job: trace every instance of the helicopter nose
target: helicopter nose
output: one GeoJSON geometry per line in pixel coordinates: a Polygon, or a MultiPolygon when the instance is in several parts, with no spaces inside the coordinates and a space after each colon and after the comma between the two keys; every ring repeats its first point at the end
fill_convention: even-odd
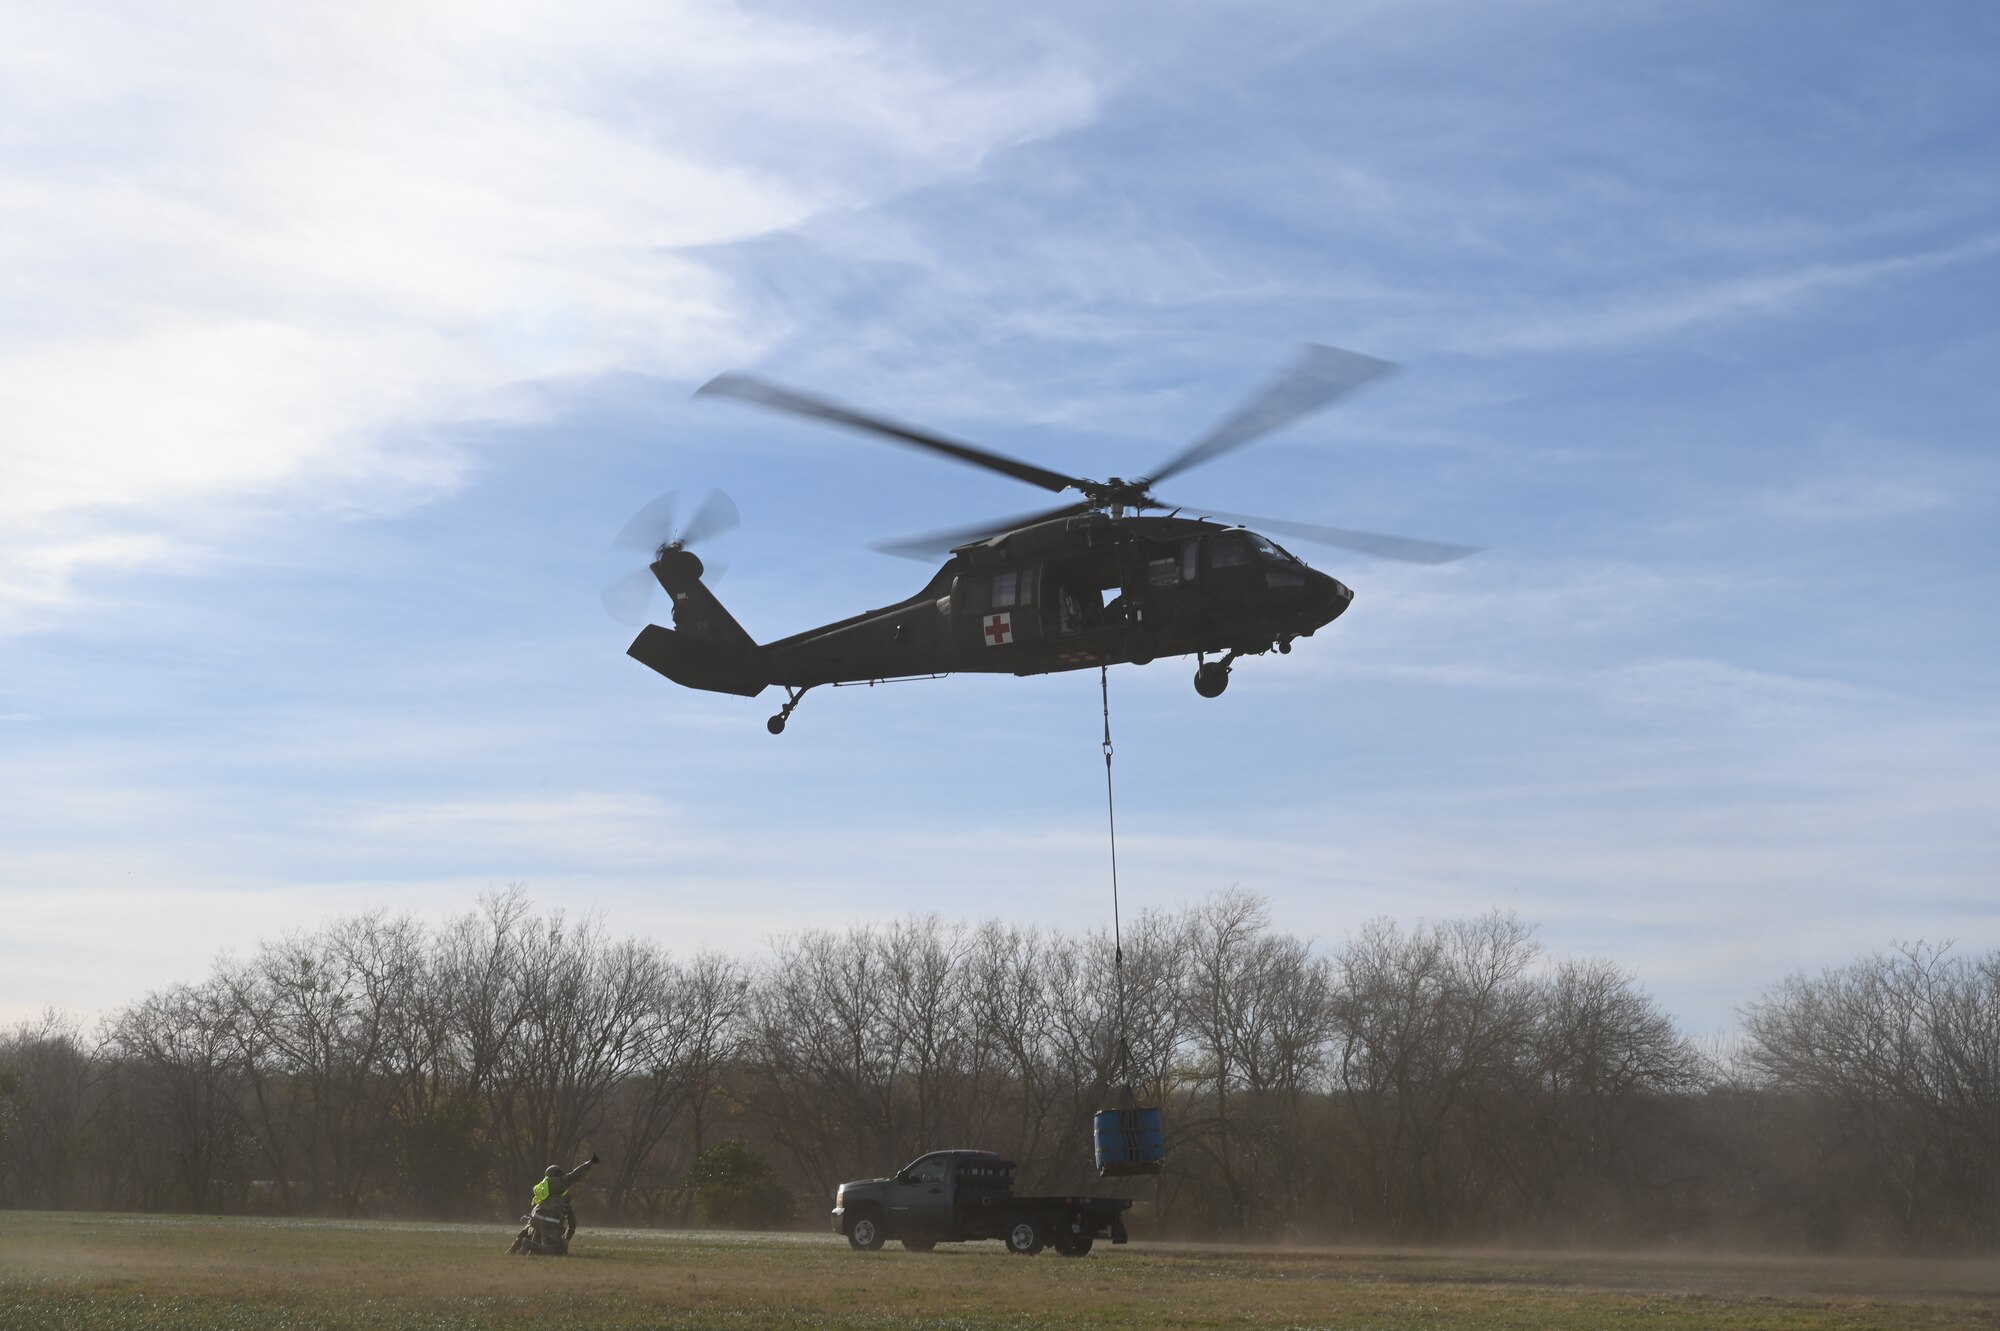
{"type": "Polygon", "coordinates": [[[1322,583],[1320,605],[1324,618],[1319,621],[1322,625],[1337,618],[1346,610],[1353,600],[1352,590],[1336,579],[1324,574],[1319,574],[1322,583]]]}

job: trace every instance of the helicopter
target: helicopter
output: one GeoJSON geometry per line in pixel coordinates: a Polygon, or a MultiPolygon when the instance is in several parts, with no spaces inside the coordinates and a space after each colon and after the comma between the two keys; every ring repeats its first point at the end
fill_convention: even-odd
{"type": "Polygon", "coordinates": [[[705,564],[689,546],[735,523],[734,505],[716,493],[679,532],[672,532],[671,494],[640,510],[616,542],[648,551],[647,575],[671,597],[673,628],[645,624],[627,654],[684,687],[750,697],[779,686],[787,700],[766,725],[777,736],[810,688],[973,672],[1023,676],[1195,655],[1194,687],[1206,699],[1222,695],[1238,658],[1291,648],[1344,613],[1354,595],[1342,582],[1307,565],[1261,531],[1412,563],[1441,564],[1479,552],[1476,547],[1204,510],[1190,510],[1155,497],[1153,486],[1268,435],[1392,373],[1392,363],[1350,351],[1308,343],[1294,363],[1225,419],[1141,478],[1099,481],[1070,475],[741,374],[723,373],[697,389],[697,396],[728,398],[853,430],[1079,498],[1049,509],[879,545],[884,552],[945,560],[922,589],[906,599],[760,645],[742,628],[704,582],[705,564]]]}

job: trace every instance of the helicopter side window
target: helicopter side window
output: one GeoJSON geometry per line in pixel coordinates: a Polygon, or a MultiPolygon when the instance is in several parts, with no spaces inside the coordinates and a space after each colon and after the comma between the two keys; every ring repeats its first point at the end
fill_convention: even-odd
{"type": "Polygon", "coordinates": [[[1211,569],[1247,566],[1254,562],[1254,549],[1243,532],[1224,532],[1214,538],[1209,561],[1211,569]]]}
{"type": "Polygon", "coordinates": [[[990,608],[995,610],[1031,605],[1033,601],[1034,571],[1032,567],[997,574],[992,578],[990,608]]]}
{"type": "Polygon", "coordinates": [[[1198,538],[1189,538],[1183,542],[1181,553],[1181,580],[1190,583],[1197,581],[1199,568],[1200,542],[1198,538]]]}

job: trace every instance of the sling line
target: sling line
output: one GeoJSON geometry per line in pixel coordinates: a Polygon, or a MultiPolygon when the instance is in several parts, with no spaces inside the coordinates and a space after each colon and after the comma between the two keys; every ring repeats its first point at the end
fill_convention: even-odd
{"type": "Polygon", "coordinates": [[[1122,925],[1120,905],[1116,841],[1115,799],[1112,768],[1114,750],[1109,717],[1108,686],[1108,666],[1100,666],[1100,681],[1104,723],[1102,746],[1105,765],[1114,933],[1115,1022],[1118,1042],[1113,1073],[1124,1083],[1123,1107],[1129,1110],[1133,1103],[1130,1081],[1130,1053],[1127,1035],[1125,992],[1123,978],[1122,925]]]}

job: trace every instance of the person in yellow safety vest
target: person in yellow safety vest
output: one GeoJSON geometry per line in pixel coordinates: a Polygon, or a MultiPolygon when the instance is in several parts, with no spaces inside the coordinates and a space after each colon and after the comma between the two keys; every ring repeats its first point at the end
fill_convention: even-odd
{"type": "Polygon", "coordinates": [[[563,1238],[568,1238],[575,1232],[574,1215],[570,1205],[569,1192],[599,1161],[600,1157],[594,1152],[587,1161],[568,1171],[556,1165],[550,1165],[534,1189],[532,1211],[533,1215],[560,1218],[563,1222],[563,1238]]]}

